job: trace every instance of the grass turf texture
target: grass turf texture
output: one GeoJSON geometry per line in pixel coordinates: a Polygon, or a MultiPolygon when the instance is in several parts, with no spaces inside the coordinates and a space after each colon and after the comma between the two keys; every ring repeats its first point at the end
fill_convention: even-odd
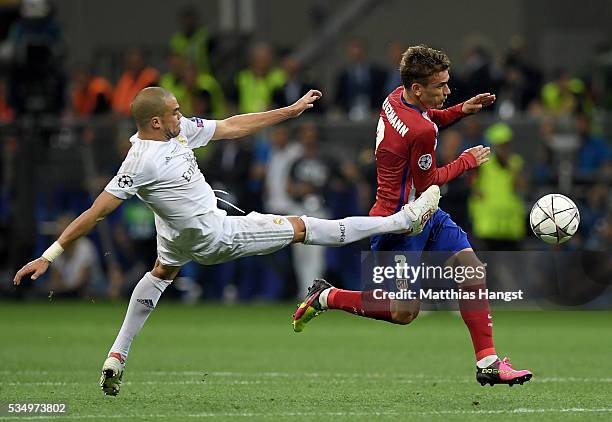
{"type": "MultiPolygon", "coordinates": [[[[290,323],[293,306],[205,306],[189,307],[162,301],[133,345],[119,397],[105,397],[98,386],[100,367],[122,321],[126,304],[80,303],[0,303],[1,360],[0,375],[0,402],[68,402],[68,420],[207,420],[255,419],[282,420],[309,418],[355,420],[474,420],[478,418],[544,420],[612,420],[612,312],[498,312],[494,318],[498,352],[509,354],[517,367],[533,369],[534,379],[523,386],[481,386],[475,382],[472,349],[467,330],[459,316],[448,313],[431,313],[404,327],[360,318],[340,312],[329,312],[312,321],[302,334],[293,334],[290,323]]],[[[25,420],[2,416],[0,420],[25,420]]]]}

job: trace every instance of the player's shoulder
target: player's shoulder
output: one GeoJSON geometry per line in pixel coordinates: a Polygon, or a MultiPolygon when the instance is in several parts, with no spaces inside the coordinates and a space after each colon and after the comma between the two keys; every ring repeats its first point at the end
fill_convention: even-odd
{"type": "Polygon", "coordinates": [[[159,153],[160,148],[165,147],[165,142],[142,140],[135,135],[129,140],[132,144],[121,166],[120,172],[135,174],[153,171],[156,167],[156,157],[159,153]]]}
{"type": "Polygon", "coordinates": [[[398,108],[397,107],[402,105],[401,102],[401,97],[403,90],[402,86],[398,87],[394,90],[389,93],[383,102],[383,111],[386,107],[390,106],[394,108],[398,108]]]}
{"type": "Polygon", "coordinates": [[[181,125],[189,129],[194,130],[201,129],[206,127],[214,123],[214,120],[210,120],[195,116],[189,117],[183,116],[181,119],[181,125]]]}
{"type": "Polygon", "coordinates": [[[418,121],[420,118],[420,111],[414,107],[406,103],[403,99],[403,87],[399,86],[387,96],[383,104],[383,112],[387,111],[388,108],[392,109],[394,113],[398,115],[403,120],[407,120],[414,119],[418,121]]]}

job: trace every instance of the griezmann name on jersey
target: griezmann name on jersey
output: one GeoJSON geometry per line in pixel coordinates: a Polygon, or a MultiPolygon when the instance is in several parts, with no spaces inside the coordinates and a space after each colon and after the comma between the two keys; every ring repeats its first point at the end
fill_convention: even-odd
{"type": "Polygon", "coordinates": [[[430,109],[422,110],[406,101],[402,96],[403,87],[399,87],[388,95],[383,103],[377,128],[376,141],[377,190],[375,203],[369,214],[375,216],[387,216],[399,211],[404,204],[415,199],[432,184],[441,185],[450,181],[466,171],[477,166],[476,160],[471,154],[464,152],[454,161],[438,169],[436,162],[435,152],[439,130],[451,125],[464,116],[461,110],[462,103],[443,110],[430,109]]]}

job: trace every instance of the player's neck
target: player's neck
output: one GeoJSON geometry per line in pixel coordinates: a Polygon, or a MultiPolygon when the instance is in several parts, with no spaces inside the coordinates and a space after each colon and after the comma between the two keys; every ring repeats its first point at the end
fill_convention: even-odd
{"type": "Polygon", "coordinates": [[[421,111],[425,111],[427,108],[417,97],[410,93],[404,88],[402,92],[402,97],[406,103],[416,107],[421,111]]]}
{"type": "Polygon", "coordinates": [[[139,139],[144,140],[162,141],[163,142],[167,141],[170,139],[166,139],[166,137],[164,133],[162,133],[154,131],[142,130],[138,130],[138,131],[137,135],[139,139]]]}

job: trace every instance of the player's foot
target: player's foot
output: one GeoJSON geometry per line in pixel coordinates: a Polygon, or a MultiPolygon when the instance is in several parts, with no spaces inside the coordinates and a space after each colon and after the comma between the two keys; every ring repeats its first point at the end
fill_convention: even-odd
{"type": "Polygon", "coordinates": [[[309,321],[321,313],[325,311],[319,301],[320,294],[325,290],[334,287],[324,279],[315,279],[313,283],[309,288],[305,299],[298,307],[293,316],[293,328],[295,332],[301,332],[309,321]]]}
{"type": "Polygon", "coordinates": [[[412,222],[408,230],[408,236],[414,236],[420,234],[423,230],[424,226],[438,208],[438,204],[440,199],[440,189],[438,185],[433,185],[428,188],[414,201],[407,204],[402,207],[403,212],[407,215],[409,220],[412,222]]]}
{"type": "Polygon", "coordinates": [[[112,353],[104,362],[100,381],[100,385],[105,394],[114,396],[118,395],[121,385],[125,364],[117,357],[115,353],[112,353]]]}
{"type": "Polygon", "coordinates": [[[488,383],[492,386],[495,384],[507,384],[512,387],[515,384],[522,384],[528,381],[532,378],[532,373],[528,370],[516,370],[512,368],[508,358],[504,358],[503,360],[498,359],[491,365],[485,368],[477,368],[476,379],[483,386],[488,383]]]}

